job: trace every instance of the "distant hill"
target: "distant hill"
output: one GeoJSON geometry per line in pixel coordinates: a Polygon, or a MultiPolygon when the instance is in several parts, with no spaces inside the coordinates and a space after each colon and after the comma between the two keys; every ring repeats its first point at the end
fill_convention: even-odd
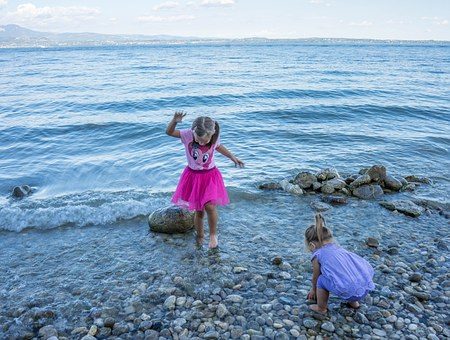
{"type": "Polygon", "coordinates": [[[7,25],[0,25],[0,45],[7,46],[25,46],[48,45],[66,45],[89,44],[108,44],[113,43],[157,41],[181,41],[202,40],[201,38],[164,35],[117,35],[90,33],[89,32],[81,33],[56,33],[35,31],[13,24],[7,25]]]}

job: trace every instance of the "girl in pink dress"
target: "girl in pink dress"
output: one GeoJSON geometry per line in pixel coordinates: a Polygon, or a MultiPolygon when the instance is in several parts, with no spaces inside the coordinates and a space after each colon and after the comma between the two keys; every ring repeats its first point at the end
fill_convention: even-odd
{"type": "Polygon", "coordinates": [[[182,121],[186,114],[182,112],[175,112],[174,116],[166,129],[166,133],[172,137],[181,138],[181,141],[184,145],[188,164],[181,175],[177,188],[172,198],[172,202],[177,205],[195,211],[194,223],[197,235],[196,241],[199,246],[202,246],[204,235],[203,221],[206,210],[209,225],[210,237],[209,248],[214,248],[218,247],[217,228],[218,215],[216,205],[225,205],[229,203],[228,195],[220,172],[215,165],[214,158],[214,152],[217,151],[232,160],[236,166],[243,167],[244,163],[232,154],[225,146],[221,145],[219,135],[220,129],[218,123],[209,117],[199,117],[194,120],[191,129],[175,130],[177,123],[182,121]]]}

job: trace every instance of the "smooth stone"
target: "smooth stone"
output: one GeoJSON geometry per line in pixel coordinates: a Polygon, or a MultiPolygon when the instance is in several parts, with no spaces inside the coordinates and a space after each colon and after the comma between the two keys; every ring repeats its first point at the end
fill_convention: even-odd
{"type": "Polygon", "coordinates": [[[423,213],[424,209],[411,201],[403,200],[398,200],[396,201],[385,201],[379,202],[380,205],[387,209],[392,211],[396,210],[399,212],[412,217],[417,217],[421,215],[423,213]]]}
{"type": "Polygon", "coordinates": [[[225,317],[225,316],[229,314],[229,312],[225,305],[221,303],[220,303],[217,308],[216,312],[217,318],[218,316],[220,320],[221,319],[225,317]]]}
{"type": "Polygon", "coordinates": [[[22,198],[29,195],[30,194],[32,190],[30,186],[26,185],[20,185],[22,186],[17,186],[13,188],[12,192],[12,196],[18,198],[22,198]]]}
{"type": "Polygon", "coordinates": [[[171,309],[175,309],[176,301],[176,296],[172,295],[173,296],[169,296],[164,302],[164,307],[170,310],[171,309]]]}
{"type": "Polygon", "coordinates": [[[280,184],[283,190],[289,193],[296,195],[301,195],[304,193],[300,186],[295,184],[290,183],[287,179],[280,181],[280,184]]]}
{"type": "Polygon", "coordinates": [[[333,185],[326,183],[324,185],[323,183],[320,189],[322,193],[326,194],[330,194],[334,193],[335,189],[333,185]]]}
{"type": "Polygon", "coordinates": [[[326,203],[322,202],[311,202],[310,206],[316,211],[320,212],[330,210],[328,209],[332,209],[332,206],[326,203]]]}
{"type": "Polygon", "coordinates": [[[379,242],[376,238],[370,237],[368,237],[366,241],[366,243],[369,247],[373,247],[377,248],[379,246],[379,242]]]}
{"type": "Polygon", "coordinates": [[[306,328],[311,329],[316,327],[318,323],[316,320],[309,318],[304,318],[302,324],[303,322],[303,324],[306,328]]]}
{"type": "Polygon", "coordinates": [[[376,185],[363,185],[359,187],[354,189],[352,192],[353,195],[361,199],[366,199],[366,200],[370,199],[374,199],[379,197],[383,195],[383,190],[380,185],[374,184],[376,185]]]}
{"type": "Polygon", "coordinates": [[[374,181],[384,180],[386,176],[386,168],[382,165],[374,165],[368,169],[366,173],[366,174],[370,176],[371,180],[374,181]]]}
{"type": "Polygon", "coordinates": [[[347,202],[347,197],[339,195],[322,195],[321,199],[322,201],[333,205],[337,205],[346,204],[347,202]]]}
{"type": "Polygon", "coordinates": [[[38,331],[39,337],[46,339],[53,336],[58,336],[58,333],[56,329],[53,325],[48,325],[39,329],[39,333],[38,331]]]}
{"type": "Polygon", "coordinates": [[[279,256],[275,256],[272,260],[272,264],[275,265],[281,265],[283,261],[281,257],[279,256]]]}
{"type": "Polygon", "coordinates": [[[334,327],[333,323],[327,321],[327,322],[322,323],[321,328],[329,332],[333,332],[335,331],[335,327],[334,327]]]}
{"type": "Polygon", "coordinates": [[[350,183],[350,188],[353,189],[365,184],[369,184],[371,181],[370,175],[364,174],[357,177],[357,178],[350,183]]]}
{"type": "Polygon", "coordinates": [[[386,188],[391,190],[398,191],[403,187],[402,182],[393,176],[389,175],[387,175],[384,180],[384,183],[386,188]]]}
{"type": "Polygon", "coordinates": [[[340,177],[339,174],[335,168],[325,168],[327,169],[323,169],[318,172],[317,172],[316,176],[319,181],[323,181],[332,179],[338,177],[340,177]]]}
{"type": "Polygon", "coordinates": [[[326,185],[329,185],[335,189],[333,190],[339,190],[345,188],[347,185],[345,181],[339,178],[335,178],[331,179],[326,181],[327,182],[322,182],[322,187],[326,185]]]}
{"type": "Polygon", "coordinates": [[[227,301],[230,301],[234,303],[241,303],[243,301],[243,297],[239,295],[235,294],[230,294],[232,295],[228,295],[226,298],[227,301]]]}
{"type": "Polygon", "coordinates": [[[161,233],[166,233],[170,234],[179,233],[185,233],[193,229],[194,223],[194,213],[182,208],[174,206],[169,206],[171,207],[160,208],[151,213],[148,219],[149,226],[151,231],[161,233]]]}
{"type": "Polygon", "coordinates": [[[260,185],[259,184],[259,189],[264,190],[281,190],[282,188],[280,184],[281,183],[275,182],[270,182],[268,183],[264,183],[260,185]]]}
{"type": "Polygon", "coordinates": [[[409,276],[409,281],[414,282],[420,282],[422,279],[422,275],[419,273],[414,273],[409,276]]]}
{"type": "Polygon", "coordinates": [[[303,189],[307,189],[312,187],[313,183],[317,182],[317,178],[314,174],[307,172],[300,172],[294,179],[294,184],[300,185],[299,186],[303,189]]]}
{"type": "Polygon", "coordinates": [[[412,175],[410,175],[405,177],[406,181],[411,182],[421,183],[428,184],[432,184],[432,182],[429,178],[420,176],[412,175]]]}

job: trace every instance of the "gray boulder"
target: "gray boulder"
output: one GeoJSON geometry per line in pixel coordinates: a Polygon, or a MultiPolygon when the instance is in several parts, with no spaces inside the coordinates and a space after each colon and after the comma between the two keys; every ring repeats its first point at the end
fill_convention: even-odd
{"type": "Polygon", "coordinates": [[[358,176],[352,183],[351,181],[350,187],[352,188],[356,188],[362,185],[367,184],[371,182],[371,177],[367,174],[366,174],[358,176]]]}
{"type": "Polygon", "coordinates": [[[369,175],[372,181],[381,181],[385,179],[386,175],[386,168],[382,165],[375,165],[373,166],[367,170],[366,174],[369,175]]]}
{"type": "Polygon", "coordinates": [[[323,181],[332,179],[338,177],[340,177],[339,174],[335,168],[327,168],[319,171],[316,175],[316,176],[319,181],[323,181]]]}
{"type": "Polygon", "coordinates": [[[406,176],[405,179],[409,182],[414,182],[428,184],[432,184],[432,182],[429,178],[425,177],[418,176],[414,175],[409,175],[411,176],[406,176]]]}
{"type": "Polygon", "coordinates": [[[387,175],[384,180],[384,184],[386,188],[391,190],[398,191],[403,187],[403,186],[402,182],[393,176],[389,175],[387,175]]]}
{"type": "Polygon", "coordinates": [[[150,230],[155,232],[172,234],[177,233],[185,233],[189,231],[193,228],[194,224],[194,213],[184,209],[174,206],[162,208],[151,213],[148,219],[150,230]]]}
{"type": "Polygon", "coordinates": [[[287,192],[293,194],[297,195],[301,195],[304,193],[300,186],[295,184],[290,183],[288,180],[282,180],[280,183],[282,189],[287,192]]]}
{"type": "Polygon", "coordinates": [[[322,193],[326,194],[330,194],[334,193],[335,189],[333,185],[326,183],[322,185],[321,188],[320,187],[322,193]]]}
{"type": "Polygon", "coordinates": [[[347,199],[345,196],[339,195],[323,195],[321,198],[322,201],[330,204],[337,205],[347,204],[347,199]]]}
{"type": "Polygon", "coordinates": [[[403,200],[398,200],[396,201],[389,201],[391,202],[384,201],[380,202],[380,205],[391,211],[395,211],[395,210],[406,215],[414,217],[418,217],[419,216],[423,213],[424,209],[411,201],[403,200]]]}
{"type": "Polygon", "coordinates": [[[331,185],[335,190],[339,190],[345,188],[346,186],[346,182],[343,180],[339,178],[334,178],[332,179],[327,181],[321,184],[326,185],[331,185]]]}
{"type": "Polygon", "coordinates": [[[364,199],[374,199],[379,197],[383,195],[383,190],[380,185],[375,184],[373,185],[363,185],[357,188],[356,188],[352,191],[353,195],[359,198],[364,199]]]}
{"type": "Polygon", "coordinates": [[[280,190],[282,189],[281,185],[277,182],[267,182],[269,183],[264,183],[260,185],[259,184],[259,189],[266,190],[280,190]]]}
{"type": "Polygon", "coordinates": [[[22,186],[17,186],[13,188],[12,194],[13,196],[18,198],[22,198],[29,195],[30,194],[32,190],[30,186],[26,185],[20,185],[22,186]]]}
{"type": "Polygon", "coordinates": [[[307,172],[301,172],[296,176],[293,183],[298,185],[303,189],[307,189],[312,187],[313,183],[317,182],[317,178],[314,174],[307,172]]]}

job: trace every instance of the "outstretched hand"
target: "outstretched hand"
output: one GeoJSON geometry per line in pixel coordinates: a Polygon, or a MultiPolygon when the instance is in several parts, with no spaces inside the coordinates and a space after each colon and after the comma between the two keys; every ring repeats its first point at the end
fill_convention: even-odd
{"type": "Polygon", "coordinates": [[[234,163],[236,168],[237,167],[243,168],[244,166],[244,162],[243,162],[239,159],[237,157],[233,157],[232,160],[234,163]]]}
{"type": "Polygon", "coordinates": [[[186,113],[182,111],[176,111],[174,114],[173,120],[178,123],[182,121],[182,120],[186,115],[186,113]]]}

